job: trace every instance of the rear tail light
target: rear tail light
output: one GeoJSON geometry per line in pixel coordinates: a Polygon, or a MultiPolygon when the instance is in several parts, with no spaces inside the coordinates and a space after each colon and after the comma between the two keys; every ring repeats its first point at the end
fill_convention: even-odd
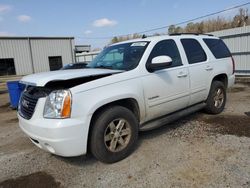
{"type": "Polygon", "coordinates": [[[236,73],[235,72],[235,62],[233,57],[231,57],[232,63],[232,69],[233,67],[232,74],[236,73]]]}

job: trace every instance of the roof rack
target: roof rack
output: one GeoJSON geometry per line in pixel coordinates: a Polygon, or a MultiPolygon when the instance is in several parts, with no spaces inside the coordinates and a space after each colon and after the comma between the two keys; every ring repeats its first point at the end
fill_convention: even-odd
{"type": "Polygon", "coordinates": [[[185,35],[202,35],[213,36],[215,36],[211,34],[199,33],[174,33],[172,34],[168,34],[171,36],[185,35]]]}

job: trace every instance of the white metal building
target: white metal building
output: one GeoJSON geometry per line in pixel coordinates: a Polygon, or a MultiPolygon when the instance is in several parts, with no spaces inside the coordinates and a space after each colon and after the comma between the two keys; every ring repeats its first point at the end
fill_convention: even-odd
{"type": "Polygon", "coordinates": [[[91,52],[87,52],[77,53],[76,56],[76,61],[79,62],[90,62],[101,52],[99,51],[93,51],[91,52]]]}
{"type": "Polygon", "coordinates": [[[250,75],[250,26],[244,26],[246,27],[242,27],[224,30],[219,31],[210,33],[212,34],[219,37],[226,43],[230,50],[235,60],[236,70],[236,74],[239,75],[250,75]]]}
{"type": "Polygon", "coordinates": [[[24,75],[52,70],[56,70],[60,68],[64,65],[75,61],[74,52],[74,37],[0,37],[0,75],[24,75]]]}

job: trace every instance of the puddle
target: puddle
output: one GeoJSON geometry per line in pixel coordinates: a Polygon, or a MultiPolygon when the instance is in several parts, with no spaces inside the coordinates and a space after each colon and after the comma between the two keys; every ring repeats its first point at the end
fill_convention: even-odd
{"type": "Polygon", "coordinates": [[[229,91],[230,93],[234,93],[241,92],[245,91],[247,89],[244,87],[232,87],[234,88],[230,88],[229,91]]]}
{"type": "Polygon", "coordinates": [[[212,125],[211,131],[222,134],[227,134],[239,136],[241,137],[242,136],[250,137],[250,117],[244,116],[229,115],[227,116],[223,115],[225,116],[212,116],[206,119],[203,119],[203,121],[212,125]]]}
{"type": "Polygon", "coordinates": [[[3,188],[43,188],[57,188],[61,187],[61,185],[58,181],[57,183],[54,178],[50,175],[44,172],[37,172],[29,175],[23,176],[13,179],[9,179],[4,181],[0,183],[0,187],[3,188]]]}

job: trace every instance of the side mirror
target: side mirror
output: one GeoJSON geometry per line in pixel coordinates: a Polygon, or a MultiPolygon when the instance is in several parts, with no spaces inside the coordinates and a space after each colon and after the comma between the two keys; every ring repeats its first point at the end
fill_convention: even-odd
{"type": "Polygon", "coordinates": [[[172,58],[168,56],[158,56],[154,58],[153,58],[151,62],[151,64],[149,64],[148,68],[149,72],[153,72],[155,71],[164,69],[169,67],[170,65],[171,67],[172,62],[172,58]]]}

